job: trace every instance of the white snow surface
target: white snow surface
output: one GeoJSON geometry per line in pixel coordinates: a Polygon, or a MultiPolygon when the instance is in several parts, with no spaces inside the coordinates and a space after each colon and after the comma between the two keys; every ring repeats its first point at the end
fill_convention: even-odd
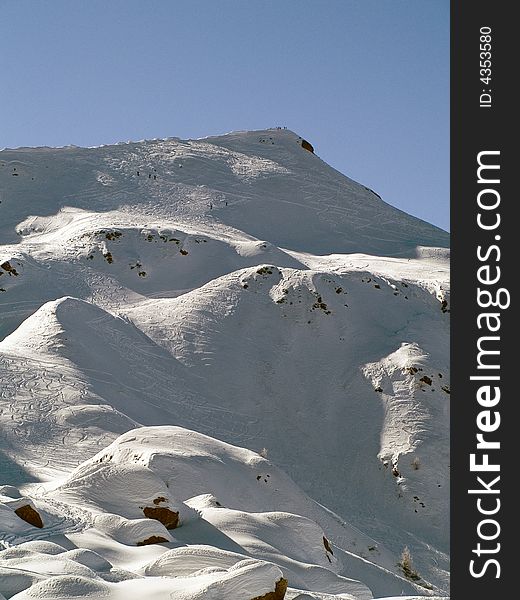
{"type": "Polygon", "coordinates": [[[277,600],[445,597],[449,589],[449,263],[448,234],[383,202],[376,193],[344,176],[302,147],[300,136],[288,130],[270,129],[192,140],[172,138],[89,148],[22,148],[0,152],[0,599],[76,598],[209,600],[277,600]],[[411,550],[413,578],[400,565],[403,548],[411,550]],[[27,513],[39,515],[43,528],[27,521],[27,513]]]}

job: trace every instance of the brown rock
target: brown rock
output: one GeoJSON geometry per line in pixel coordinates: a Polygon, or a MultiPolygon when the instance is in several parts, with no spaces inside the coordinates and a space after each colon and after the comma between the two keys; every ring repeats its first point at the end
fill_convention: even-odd
{"type": "Polygon", "coordinates": [[[164,502],[167,502],[167,499],[164,497],[161,496],[156,498],[153,501],[154,504],[157,505],[164,502]]]}
{"type": "Polygon", "coordinates": [[[11,275],[18,276],[18,273],[15,268],[11,265],[9,261],[5,261],[4,263],[0,264],[0,268],[7,272],[11,275]]]}
{"type": "Polygon", "coordinates": [[[157,520],[163,524],[167,529],[173,529],[177,527],[179,519],[179,513],[164,507],[145,507],[143,510],[145,517],[157,520]]]}
{"type": "Polygon", "coordinates": [[[142,541],[138,542],[137,541],[137,546],[142,546],[166,542],[169,541],[162,537],[154,535],[142,541]]]}
{"type": "Polygon", "coordinates": [[[307,140],[303,139],[302,139],[301,143],[302,147],[312,153],[314,153],[314,149],[313,147],[307,140]]]}
{"type": "Polygon", "coordinates": [[[40,515],[34,508],[29,505],[25,505],[18,508],[14,511],[17,516],[28,523],[34,526],[39,528],[43,528],[43,522],[40,515]]]}
{"type": "Polygon", "coordinates": [[[266,594],[254,598],[251,600],[283,600],[284,597],[287,590],[288,584],[287,580],[284,578],[279,579],[276,583],[274,592],[269,592],[266,594]]]}

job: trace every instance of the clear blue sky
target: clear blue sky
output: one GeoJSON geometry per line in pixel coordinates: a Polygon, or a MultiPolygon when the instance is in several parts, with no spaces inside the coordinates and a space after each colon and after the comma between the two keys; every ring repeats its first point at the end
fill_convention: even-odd
{"type": "Polygon", "coordinates": [[[200,137],[241,129],[256,129],[284,125],[311,141],[320,157],[345,174],[376,190],[387,202],[448,230],[449,220],[449,0],[0,0],[0,147],[47,145],[89,145],[159,137],[200,137]]]}

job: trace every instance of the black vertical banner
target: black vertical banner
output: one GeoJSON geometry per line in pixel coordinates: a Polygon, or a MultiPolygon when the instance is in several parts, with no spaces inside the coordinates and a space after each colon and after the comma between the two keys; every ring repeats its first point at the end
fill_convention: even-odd
{"type": "Polygon", "coordinates": [[[453,0],[451,7],[451,120],[452,315],[452,390],[451,447],[452,461],[451,512],[452,596],[453,600],[505,598],[520,574],[514,540],[519,520],[513,513],[519,504],[513,487],[519,471],[515,440],[520,438],[515,408],[519,405],[520,368],[515,368],[519,352],[515,344],[520,330],[515,316],[516,300],[512,292],[520,235],[515,208],[518,203],[518,192],[512,190],[520,169],[515,163],[519,153],[512,140],[518,136],[519,122],[513,103],[516,74],[515,59],[519,55],[513,30],[516,20],[513,14],[514,3],[505,1],[453,0]]]}

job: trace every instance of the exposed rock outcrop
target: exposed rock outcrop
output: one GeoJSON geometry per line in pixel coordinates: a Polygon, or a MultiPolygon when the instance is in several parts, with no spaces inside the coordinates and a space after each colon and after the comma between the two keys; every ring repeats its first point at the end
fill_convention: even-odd
{"type": "Polygon", "coordinates": [[[275,591],[273,592],[269,592],[261,596],[256,597],[251,600],[283,600],[284,597],[287,590],[288,584],[287,579],[282,578],[276,582],[275,591]]]}
{"type": "Polygon", "coordinates": [[[165,542],[169,541],[164,538],[159,536],[153,536],[148,537],[144,540],[137,542],[137,546],[142,546],[156,544],[165,542]]]}
{"type": "Polygon", "coordinates": [[[43,528],[44,526],[42,519],[39,513],[33,507],[27,504],[18,508],[14,511],[17,516],[28,523],[34,526],[39,528],[43,528]]]}
{"type": "Polygon", "coordinates": [[[159,521],[168,529],[173,529],[178,526],[179,518],[179,513],[171,510],[165,507],[157,507],[145,507],[143,510],[144,515],[148,518],[154,519],[159,521]]]}
{"type": "Polygon", "coordinates": [[[312,153],[314,153],[314,149],[312,145],[306,140],[302,138],[301,143],[302,147],[312,153]]]}

